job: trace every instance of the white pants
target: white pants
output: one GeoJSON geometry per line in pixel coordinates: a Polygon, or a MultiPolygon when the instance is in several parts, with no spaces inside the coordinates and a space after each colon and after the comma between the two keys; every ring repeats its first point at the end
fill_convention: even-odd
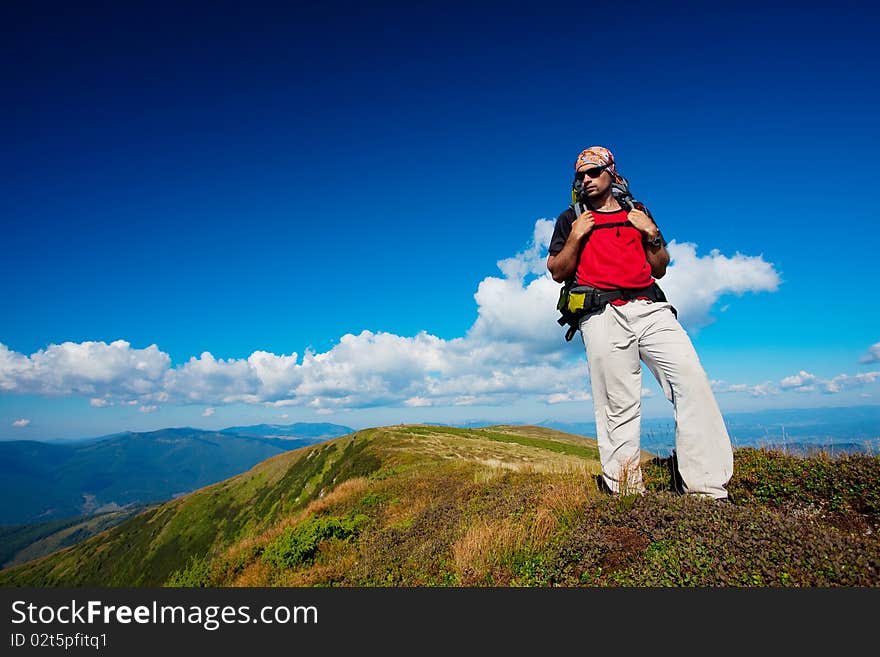
{"type": "Polygon", "coordinates": [[[605,483],[615,492],[644,492],[640,466],[640,432],[642,380],[641,361],[651,370],[674,408],[676,455],[685,493],[724,498],[728,495],[725,487],[733,473],[733,452],[727,430],[707,377],[689,337],[674,315],[669,303],[638,300],[617,306],[608,303],[602,311],[586,315],[581,321],[580,328],[586,351],[594,403],[598,444],[605,483]]]}

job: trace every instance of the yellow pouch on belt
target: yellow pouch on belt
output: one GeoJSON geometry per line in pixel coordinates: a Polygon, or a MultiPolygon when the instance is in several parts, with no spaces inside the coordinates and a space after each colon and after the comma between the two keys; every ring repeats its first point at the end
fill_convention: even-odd
{"type": "Polygon", "coordinates": [[[568,295],[567,308],[570,313],[577,313],[583,310],[585,306],[587,296],[588,296],[586,292],[582,292],[571,290],[568,295]]]}
{"type": "Polygon", "coordinates": [[[574,287],[562,290],[557,308],[561,312],[575,315],[584,311],[593,290],[593,288],[586,286],[574,286],[574,287]]]}

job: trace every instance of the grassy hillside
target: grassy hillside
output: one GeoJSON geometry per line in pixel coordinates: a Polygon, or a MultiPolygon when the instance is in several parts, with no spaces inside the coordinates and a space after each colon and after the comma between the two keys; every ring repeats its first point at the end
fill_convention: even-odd
{"type": "Polygon", "coordinates": [[[0,573],[0,584],[7,586],[864,586],[880,585],[880,543],[877,520],[880,509],[880,457],[855,455],[832,459],[821,454],[807,459],[763,450],[737,449],[732,506],[673,494],[668,462],[644,455],[648,495],[610,498],[598,492],[592,476],[599,471],[595,441],[542,427],[502,426],[480,429],[403,425],[367,430],[276,456],[240,475],[149,510],[74,547],[0,573]]]}

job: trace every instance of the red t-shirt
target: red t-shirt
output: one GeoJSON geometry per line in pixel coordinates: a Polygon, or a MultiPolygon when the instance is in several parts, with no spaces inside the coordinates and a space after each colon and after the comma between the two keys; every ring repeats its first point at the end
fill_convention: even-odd
{"type": "MultiPolygon", "coordinates": [[[[577,283],[603,289],[626,288],[642,288],[651,285],[654,281],[649,264],[646,257],[642,233],[633,226],[620,226],[600,228],[601,225],[627,221],[627,212],[623,209],[610,212],[592,211],[595,223],[593,230],[589,233],[579,259],[576,271],[577,283]]],[[[622,299],[611,303],[618,305],[626,302],[622,299]]]]}

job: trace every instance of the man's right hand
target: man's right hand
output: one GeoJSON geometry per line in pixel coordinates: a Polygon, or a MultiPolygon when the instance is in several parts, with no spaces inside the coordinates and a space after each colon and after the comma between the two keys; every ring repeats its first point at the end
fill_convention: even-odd
{"type": "Polygon", "coordinates": [[[579,240],[586,236],[593,229],[595,222],[593,215],[589,210],[585,210],[572,224],[572,235],[579,240]]]}

